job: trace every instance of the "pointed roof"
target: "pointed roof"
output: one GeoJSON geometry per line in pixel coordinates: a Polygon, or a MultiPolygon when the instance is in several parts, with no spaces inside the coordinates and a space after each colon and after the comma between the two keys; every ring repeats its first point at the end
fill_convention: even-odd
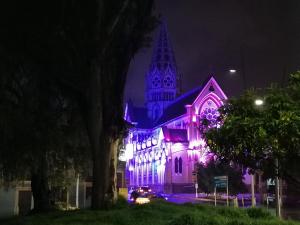
{"type": "Polygon", "coordinates": [[[129,122],[136,125],[135,126],[135,127],[144,129],[148,129],[153,127],[152,121],[147,117],[147,108],[143,107],[136,107],[130,99],[127,103],[127,115],[125,119],[129,122]]]}
{"type": "Polygon", "coordinates": [[[164,71],[169,68],[174,72],[177,74],[177,67],[175,59],[173,50],[169,36],[167,29],[166,21],[162,21],[158,35],[158,37],[156,42],[156,46],[154,47],[151,64],[150,65],[150,69],[152,70],[156,67],[160,72],[164,71]]]}
{"type": "Polygon", "coordinates": [[[175,99],[173,103],[167,107],[162,116],[156,123],[155,126],[158,126],[167,122],[178,117],[179,116],[183,115],[187,112],[186,111],[185,105],[189,105],[193,103],[201,91],[203,86],[199,87],[198,87],[182,95],[176,99],[175,99]]]}
{"type": "Polygon", "coordinates": [[[165,110],[163,114],[160,118],[153,126],[157,126],[161,125],[186,113],[186,109],[185,106],[188,105],[192,105],[199,97],[201,93],[208,85],[210,86],[212,81],[217,87],[219,87],[217,91],[220,91],[222,95],[226,98],[228,98],[226,96],[212,75],[209,75],[202,83],[202,85],[180,96],[171,103],[165,110]]]}
{"type": "MultiPolygon", "coordinates": [[[[220,87],[216,81],[213,76],[209,76],[203,81],[202,85],[180,96],[173,101],[165,110],[163,114],[157,122],[153,123],[147,116],[147,109],[143,107],[134,107],[131,101],[128,102],[128,109],[127,109],[131,119],[132,120],[128,122],[137,123],[136,127],[138,128],[149,129],[157,127],[163,125],[168,122],[181,116],[186,114],[186,110],[185,106],[195,104],[195,103],[203,91],[208,90],[218,94],[217,95],[222,99],[227,99],[227,97],[220,87]],[[213,88],[216,87],[216,89],[213,88]]],[[[180,136],[185,135],[181,133],[180,136]]]]}

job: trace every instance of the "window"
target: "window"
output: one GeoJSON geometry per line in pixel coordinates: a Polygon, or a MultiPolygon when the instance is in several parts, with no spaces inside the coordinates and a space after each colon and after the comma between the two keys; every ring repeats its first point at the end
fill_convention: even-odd
{"type": "Polygon", "coordinates": [[[210,121],[216,121],[218,116],[219,116],[218,110],[214,108],[208,107],[209,108],[205,108],[201,114],[201,118],[204,119],[206,119],[210,121]]]}
{"type": "Polygon", "coordinates": [[[182,174],[182,158],[180,156],[179,161],[179,173],[182,174]]]}
{"type": "Polygon", "coordinates": [[[173,85],[173,81],[170,76],[169,76],[165,77],[165,79],[163,81],[165,87],[172,87],[173,85]]]}
{"type": "Polygon", "coordinates": [[[178,162],[179,164],[178,159],[176,156],[175,161],[175,173],[178,173],[178,162]]]}
{"type": "Polygon", "coordinates": [[[161,81],[159,77],[157,76],[156,75],[152,81],[152,86],[156,88],[159,87],[160,87],[161,83],[161,81]]]}

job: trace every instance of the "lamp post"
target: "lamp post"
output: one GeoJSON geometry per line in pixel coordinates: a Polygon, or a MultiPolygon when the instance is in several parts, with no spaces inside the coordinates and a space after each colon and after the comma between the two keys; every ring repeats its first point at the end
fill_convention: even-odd
{"type": "MultiPolygon", "coordinates": [[[[275,193],[276,209],[276,213],[277,217],[281,218],[281,207],[280,190],[279,172],[279,165],[278,158],[276,158],[275,161],[275,171],[276,175],[275,180],[275,193]]],[[[261,106],[265,103],[264,102],[263,100],[258,98],[259,99],[255,99],[254,104],[257,106],[261,106]]]]}
{"type": "Polygon", "coordinates": [[[251,174],[251,199],[252,207],[255,207],[256,206],[255,191],[255,174],[251,174]]]}
{"type": "Polygon", "coordinates": [[[230,68],[226,71],[230,76],[231,77],[239,76],[242,80],[242,87],[244,91],[247,89],[246,79],[245,70],[244,66],[242,65],[240,69],[232,68],[230,68]]]}
{"type": "Polygon", "coordinates": [[[280,187],[279,174],[278,176],[279,171],[279,167],[278,158],[276,158],[275,163],[276,169],[275,186],[275,193],[276,209],[276,214],[280,219],[281,217],[281,206],[280,191],[280,187]]]}
{"type": "MultiPolygon", "coordinates": [[[[252,174],[251,177],[251,197],[252,207],[255,207],[256,203],[255,194],[255,174],[252,174]]],[[[258,98],[259,99],[255,99],[254,102],[255,106],[259,106],[258,107],[263,105],[264,103],[264,101],[263,100],[258,98]]]]}

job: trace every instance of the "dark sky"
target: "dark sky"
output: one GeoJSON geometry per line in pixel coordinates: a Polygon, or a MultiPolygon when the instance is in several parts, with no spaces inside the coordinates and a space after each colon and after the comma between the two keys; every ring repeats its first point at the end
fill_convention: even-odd
{"type": "MultiPolygon", "coordinates": [[[[156,0],[156,9],[166,20],[179,71],[182,75],[183,91],[187,91],[201,84],[208,75],[213,74],[227,95],[231,96],[240,94],[245,84],[247,88],[254,87],[264,87],[273,82],[283,83],[287,81],[287,74],[300,69],[300,0],[180,0],[156,0]],[[233,76],[227,71],[231,68],[237,69],[237,73],[233,76]],[[245,83],[242,77],[242,62],[244,61],[245,83]]],[[[152,47],[145,49],[141,49],[132,62],[129,71],[125,93],[126,99],[131,98],[137,105],[142,105],[144,101],[144,78],[149,66],[152,53],[152,47]]],[[[156,32],[153,32],[153,39],[156,40],[156,32]]]]}

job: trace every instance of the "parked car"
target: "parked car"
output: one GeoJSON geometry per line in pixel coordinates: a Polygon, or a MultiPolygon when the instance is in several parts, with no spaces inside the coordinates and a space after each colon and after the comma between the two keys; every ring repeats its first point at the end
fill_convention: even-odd
{"type": "Polygon", "coordinates": [[[140,186],[142,187],[138,187],[137,190],[139,193],[144,194],[152,193],[152,189],[150,187],[146,186],[140,186]]]}
{"type": "Polygon", "coordinates": [[[136,204],[142,204],[149,203],[150,201],[149,197],[143,192],[142,192],[138,189],[134,190],[130,193],[130,196],[129,201],[136,204]]]}
{"type": "Polygon", "coordinates": [[[130,189],[128,193],[129,193],[129,201],[130,201],[137,204],[142,204],[149,203],[151,200],[156,199],[162,199],[166,200],[168,199],[166,195],[163,193],[157,193],[153,192],[151,188],[147,186],[140,186],[142,187],[132,188],[130,189]]]}

